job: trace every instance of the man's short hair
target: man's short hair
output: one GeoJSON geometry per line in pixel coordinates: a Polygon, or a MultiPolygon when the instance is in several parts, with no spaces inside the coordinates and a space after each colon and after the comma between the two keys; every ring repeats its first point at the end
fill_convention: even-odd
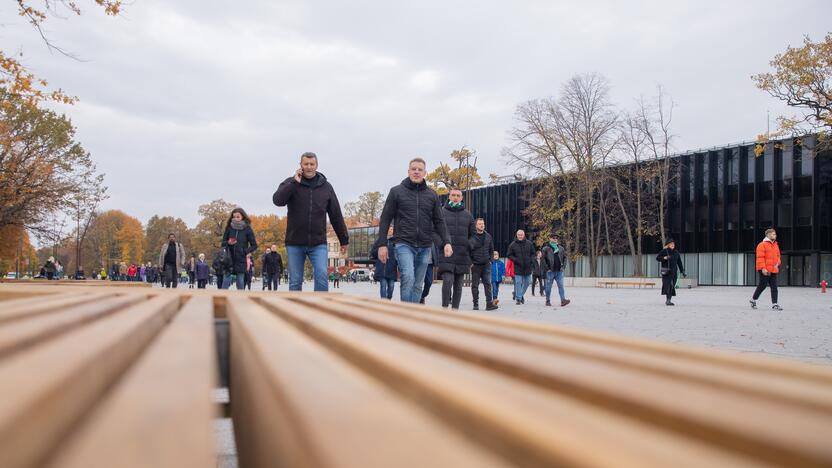
{"type": "Polygon", "coordinates": [[[454,187],[449,190],[449,193],[456,191],[462,193],[462,189],[455,187],[454,187]]]}
{"type": "Polygon", "coordinates": [[[175,238],[176,234],[172,232],[168,234],[168,237],[173,236],[174,236],[175,238]]]}
{"type": "Polygon", "coordinates": [[[772,228],[770,228],[766,230],[765,233],[766,236],[773,232],[776,232],[776,230],[772,228]]]}
{"type": "Polygon", "coordinates": [[[420,163],[426,168],[427,165],[425,160],[419,157],[417,157],[412,159],[409,161],[408,168],[412,163],[416,162],[420,163]]]}
{"type": "Polygon", "coordinates": [[[313,152],[304,152],[301,156],[301,160],[304,159],[315,159],[317,162],[317,155],[313,152]]]}
{"type": "Polygon", "coordinates": [[[484,218],[480,217],[481,218],[476,218],[475,222],[482,221],[483,221],[483,223],[485,222],[484,218]]]}

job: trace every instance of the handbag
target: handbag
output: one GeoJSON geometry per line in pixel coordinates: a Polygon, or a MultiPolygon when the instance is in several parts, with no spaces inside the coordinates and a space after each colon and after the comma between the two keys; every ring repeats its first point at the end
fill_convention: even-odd
{"type": "Polygon", "coordinates": [[[219,257],[221,265],[226,269],[230,269],[233,265],[233,261],[230,250],[229,246],[223,246],[220,251],[219,257]]]}

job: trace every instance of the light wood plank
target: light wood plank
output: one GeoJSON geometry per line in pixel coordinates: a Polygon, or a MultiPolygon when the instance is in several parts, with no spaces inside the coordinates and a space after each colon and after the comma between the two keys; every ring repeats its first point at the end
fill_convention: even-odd
{"type": "Polygon", "coordinates": [[[92,416],[55,455],[51,468],[87,468],[100,465],[104,460],[109,468],[157,468],[208,467],[213,465],[215,456],[212,428],[212,421],[216,414],[216,408],[211,396],[217,377],[212,305],[210,297],[191,298],[136,363],[105,398],[96,405],[92,416]]]}
{"type": "Polygon", "coordinates": [[[0,362],[0,452],[4,468],[30,468],[40,465],[55,447],[95,404],[141,352],[177,310],[181,301],[178,296],[166,295],[141,303],[122,312],[95,322],[41,346],[17,354],[0,362]]]}

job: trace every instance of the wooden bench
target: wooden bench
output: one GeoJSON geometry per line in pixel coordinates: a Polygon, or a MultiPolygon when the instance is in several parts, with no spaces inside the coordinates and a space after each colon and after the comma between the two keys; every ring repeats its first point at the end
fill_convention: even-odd
{"type": "Polygon", "coordinates": [[[75,280],[65,279],[57,280],[35,279],[10,279],[0,278],[0,283],[27,285],[62,286],[81,286],[104,287],[129,287],[152,288],[152,284],[146,282],[136,281],[121,281],[99,280],[75,280]]]}
{"type": "Polygon", "coordinates": [[[832,466],[832,369],[795,362],[759,358],[516,321],[491,316],[335,294],[156,289],[142,295],[133,290],[95,290],[63,287],[57,294],[31,296],[29,315],[20,296],[0,301],[0,310],[15,310],[0,327],[18,327],[21,343],[0,354],[0,451],[3,467],[162,467],[213,465],[212,419],[218,414],[210,393],[216,382],[216,354],[212,324],[213,316],[226,316],[230,324],[230,410],[241,467],[411,467],[606,466],[642,467],[761,466],[832,466]],[[54,306],[63,296],[66,307],[54,306]]]}
{"type": "Polygon", "coordinates": [[[596,286],[600,288],[610,288],[614,287],[617,288],[620,286],[631,286],[637,288],[648,287],[652,288],[656,286],[656,282],[644,282],[622,281],[599,281],[596,286]]]}

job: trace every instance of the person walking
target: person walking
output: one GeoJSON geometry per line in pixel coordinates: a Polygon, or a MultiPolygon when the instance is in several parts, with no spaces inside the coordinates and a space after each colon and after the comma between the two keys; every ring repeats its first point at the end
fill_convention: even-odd
{"type": "Polygon", "coordinates": [[[479,217],[475,222],[475,232],[469,241],[470,257],[472,262],[471,275],[471,287],[473,302],[473,310],[479,310],[479,283],[482,282],[484,290],[487,311],[495,310],[499,307],[494,303],[494,298],[492,290],[492,274],[491,255],[494,248],[492,236],[485,229],[485,220],[479,217]]]}
{"type": "MultiPolygon", "coordinates": [[[[379,294],[381,299],[393,300],[392,299],[398,274],[398,264],[394,255],[390,256],[385,264],[378,259],[378,251],[379,245],[376,241],[370,253],[370,258],[375,260],[375,271],[374,278],[379,284],[379,294]]],[[[392,241],[388,240],[387,244],[388,252],[395,249],[392,241]]],[[[388,239],[393,236],[393,229],[391,226],[388,231],[388,239]]]]}
{"type": "Polygon", "coordinates": [[[756,302],[767,286],[770,288],[772,307],[773,310],[782,311],[782,307],[778,303],[778,296],[777,277],[781,263],[781,256],[779,246],[776,239],[777,235],[775,229],[767,229],[763,240],[757,245],[755,253],[756,260],[755,264],[759,278],[759,282],[750,302],[751,308],[756,310],[757,306],[756,302]]]}
{"type": "Polygon", "coordinates": [[[53,256],[50,256],[44,264],[44,267],[43,267],[45,274],[47,280],[51,280],[55,279],[56,266],[55,265],[55,260],[53,256]]]}
{"type": "Polygon", "coordinates": [[[425,274],[423,288],[420,299],[420,303],[423,305],[430,292],[434,279],[435,274],[434,267],[437,263],[439,257],[437,249],[435,245],[431,245],[431,254],[429,258],[429,262],[425,271],[425,274]]]}
{"type": "Polygon", "coordinates": [[[498,294],[500,285],[506,275],[506,266],[500,258],[499,256],[499,252],[495,250],[492,255],[491,264],[491,274],[492,296],[492,300],[495,305],[499,304],[498,294]]]}
{"type": "Polygon", "coordinates": [[[196,259],[192,253],[188,262],[187,269],[188,281],[188,285],[189,289],[193,289],[195,285],[195,275],[196,259]]]}
{"type": "MultiPolygon", "coordinates": [[[[513,285],[515,282],[514,264],[510,258],[506,258],[505,264],[505,268],[506,274],[505,276],[511,278],[513,285]]],[[[512,290],[512,300],[516,300],[516,294],[513,287],[512,290]]]]}
{"type": "Polygon", "coordinates": [[[133,282],[136,280],[137,272],[137,268],[135,264],[131,264],[127,269],[127,273],[128,281],[133,282]]]}
{"type": "Polygon", "coordinates": [[[64,272],[64,268],[60,261],[60,260],[55,259],[55,274],[58,280],[59,279],[63,279],[64,272]]]}
{"type": "Polygon", "coordinates": [[[263,261],[263,275],[266,280],[264,280],[269,291],[270,290],[278,290],[279,278],[282,273],[283,267],[282,259],[280,255],[277,251],[277,246],[274,244],[268,249],[263,261]]]}
{"type": "Polygon", "coordinates": [[[333,271],[333,288],[337,288],[340,289],[340,282],[343,275],[341,273],[337,268],[333,271]]]}
{"type": "Polygon", "coordinates": [[[563,274],[566,264],[566,256],[564,250],[559,244],[559,238],[557,234],[552,234],[548,242],[541,251],[541,256],[543,260],[542,267],[546,277],[545,290],[546,306],[551,306],[551,294],[553,283],[557,283],[558,291],[561,302],[561,307],[567,306],[571,301],[566,298],[564,285],[563,274]]]}
{"type": "Polygon", "coordinates": [[[679,272],[685,277],[687,276],[679,253],[675,248],[675,242],[672,238],[667,240],[666,244],[663,250],[659,252],[656,258],[660,263],[660,272],[662,279],[662,287],[661,294],[666,297],[666,306],[672,306],[676,305],[671,301],[672,297],[676,295],[676,284],[679,272]]]}
{"type": "Polygon", "coordinates": [[[244,276],[245,280],[244,286],[246,290],[251,290],[251,285],[256,272],[255,271],[254,261],[251,255],[246,255],[246,271],[244,276]]]}
{"type": "Polygon", "coordinates": [[[129,280],[128,275],[128,268],[125,262],[121,262],[119,265],[119,273],[120,281],[127,281],[129,280]]]}
{"type": "Polygon", "coordinates": [[[327,215],[340,243],[341,256],[346,255],[349,242],[349,235],[334,188],[323,174],[318,172],[318,160],[315,153],[307,152],[301,156],[300,167],[293,176],[282,182],[273,196],[273,203],[277,206],[288,206],[286,240],[289,271],[289,290],[294,291],[302,290],[304,271],[304,264],[307,257],[312,265],[315,291],[328,291],[327,270],[328,255],[326,219],[327,215]]]}
{"type": "Polygon", "coordinates": [[[524,295],[528,288],[532,278],[532,265],[535,254],[535,248],[531,241],[527,239],[523,230],[518,230],[516,234],[516,238],[508,247],[507,257],[512,261],[515,275],[515,281],[514,285],[515,299],[517,305],[524,304],[524,295]]]}
{"type": "Polygon", "coordinates": [[[197,289],[205,289],[209,278],[210,272],[209,266],[206,261],[206,257],[204,253],[199,253],[198,259],[195,263],[194,274],[197,284],[197,289]]]}
{"type": "Polygon", "coordinates": [[[185,265],[186,258],[184,249],[181,243],[176,241],[176,235],[173,233],[169,233],[168,242],[161,247],[159,257],[159,263],[162,267],[162,275],[165,288],[176,288],[178,285],[178,269],[185,265]]]}
{"type": "Polygon", "coordinates": [[[544,280],[546,273],[543,264],[543,255],[541,250],[538,249],[532,263],[532,281],[531,288],[533,297],[535,294],[535,287],[537,284],[541,296],[544,295],[544,280]]]}
{"type": "Polygon", "coordinates": [[[222,257],[222,253],[220,250],[214,257],[212,264],[212,268],[214,269],[214,273],[216,277],[216,283],[218,289],[223,289],[223,284],[225,267],[223,264],[222,257]]]}
{"type": "Polygon", "coordinates": [[[222,247],[227,248],[231,258],[230,267],[225,272],[222,289],[229,289],[234,280],[237,290],[244,290],[246,281],[246,275],[249,265],[250,254],[258,249],[250,219],[242,208],[238,207],[233,209],[227,223],[222,242],[222,247]]]}
{"type": "Polygon", "coordinates": [[[442,213],[442,204],[438,196],[425,182],[426,164],[422,158],[414,158],[408,164],[408,177],[389,191],[380,219],[378,245],[379,243],[378,257],[383,264],[388,261],[387,233],[391,223],[395,225],[393,240],[401,278],[400,285],[400,297],[402,302],[420,303],[426,272],[433,242],[442,245],[445,257],[451,257],[453,253],[451,241],[442,213]],[[439,237],[437,241],[434,237],[434,233],[439,237]]]}
{"type": "MultiPolygon", "coordinates": [[[[462,293],[462,284],[465,275],[470,273],[471,261],[469,250],[470,246],[470,241],[476,230],[473,216],[465,209],[462,191],[458,189],[451,189],[448,200],[443,209],[443,216],[451,241],[453,249],[453,256],[440,258],[438,265],[438,271],[442,280],[442,307],[446,308],[450,305],[453,310],[459,309],[462,293]]],[[[442,239],[435,234],[436,243],[441,245],[442,239]]]]}

